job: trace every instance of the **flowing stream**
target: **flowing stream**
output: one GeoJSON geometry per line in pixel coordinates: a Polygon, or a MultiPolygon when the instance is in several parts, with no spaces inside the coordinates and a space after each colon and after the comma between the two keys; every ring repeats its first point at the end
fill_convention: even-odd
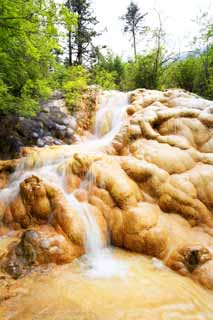
{"type": "MultiPolygon", "coordinates": [[[[50,183],[62,191],[67,201],[80,215],[84,223],[86,231],[85,247],[87,255],[87,263],[93,270],[97,269],[97,275],[104,276],[109,276],[115,273],[122,272],[118,264],[115,264],[108,249],[103,249],[103,245],[99,228],[92,214],[90,214],[90,208],[86,202],[79,202],[75,196],[75,192],[71,193],[67,193],[65,183],[64,174],[58,171],[58,167],[62,164],[64,160],[76,152],[87,153],[96,153],[102,148],[109,145],[115,136],[119,131],[125,118],[125,111],[128,104],[128,94],[115,91],[109,91],[103,93],[100,99],[100,106],[96,116],[95,126],[93,135],[85,141],[75,145],[65,146],[63,155],[61,153],[55,158],[45,159],[44,163],[41,158],[36,162],[32,168],[28,169],[28,158],[23,158],[19,166],[16,171],[12,176],[9,186],[0,192],[0,200],[8,203],[19,193],[19,186],[22,181],[28,177],[35,175],[39,177],[48,183],[50,183]],[[101,265],[103,269],[101,271],[101,265]]],[[[85,180],[81,184],[80,189],[87,189],[92,182],[90,176],[86,175],[85,180]]],[[[92,271],[91,275],[96,275],[92,271]]]]}
{"type": "MultiPolygon", "coordinates": [[[[18,194],[20,182],[34,174],[61,190],[70,206],[75,208],[81,217],[86,227],[86,236],[85,243],[86,255],[76,260],[71,264],[55,267],[47,273],[33,273],[28,276],[17,281],[21,289],[14,297],[4,301],[0,306],[0,319],[15,320],[29,319],[42,320],[69,320],[73,319],[80,320],[154,320],[213,320],[213,310],[212,306],[213,300],[212,293],[198,285],[191,280],[181,276],[165,267],[159,260],[114,248],[103,248],[100,231],[87,203],[78,201],[74,193],[67,192],[65,181],[64,171],[59,169],[63,162],[76,152],[96,154],[102,152],[102,148],[109,145],[120,129],[125,119],[126,109],[128,102],[128,94],[112,91],[104,93],[101,97],[100,107],[97,113],[93,136],[75,145],[63,147],[63,151],[55,152],[53,157],[50,152],[35,159],[31,156],[23,158],[18,168],[11,178],[9,186],[0,192],[0,201],[10,202],[18,194]]],[[[88,190],[92,185],[91,175],[87,173],[79,188],[88,190]]]]}

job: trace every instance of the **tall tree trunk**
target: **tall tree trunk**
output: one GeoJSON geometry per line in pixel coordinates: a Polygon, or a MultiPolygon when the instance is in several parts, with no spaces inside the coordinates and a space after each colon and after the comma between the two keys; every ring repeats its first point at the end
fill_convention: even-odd
{"type": "MultiPolygon", "coordinates": [[[[70,31],[68,31],[68,49],[69,53],[68,51],[69,57],[68,56],[69,60],[68,62],[70,67],[72,64],[72,32],[70,31]]],[[[71,4],[71,0],[68,0],[67,2],[67,6],[70,11],[72,7],[71,4]]]]}
{"type": "Polygon", "coordinates": [[[161,49],[162,31],[162,24],[161,17],[158,11],[156,11],[158,16],[159,23],[159,27],[158,31],[156,35],[156,53],[153,70],[153,89],[157,89],[158,83],[158,77],[160,61],[161,53],[161,49]]]}
{"type": "Polygon", "coordinates": [[[160,31],[157,39],[157,49],[154,63],[153,74],[153,89],[157,89],[158,81],[158,71],[159,67],[161,50],[161,46],[160,31]]]}
{"type": "Polygon", "coordinates": [[[79,8],[78,13],[78,22],[77,39],[77,63],[78,65],[82,65],[83,59],[83,51],[82,34],[82,15],[81,8],[79,8]]]}
{"type": "Polygon", "coordinates": [[[133,25],[133,31],[132,29],[133,36],[133,40],[134,54],[135,60],[137,55],[136,46],[136,40],[135,29],[133,25]]]}
{"type": "Polygon", "coordinates": [[[206,52],[204,56],[205,57],[204,64],[204,70],[206,83],[208,83],[209,77],[209,47],[208,40],[207,38],[206,48],[206,52]]]}
{"type": "Polygon", "coordinates": [[[83,59],[83,49],[81,41],[79,41],[77,47],[77,63],[78,65],[82,65],[83,59]]]}
{"type": "Polygon", "coordinates": [[[71,31],[69,31],[68,36],[68,40],[69,54],[69,66],[73,65],[72,64],[72,35],[71,31]]]}

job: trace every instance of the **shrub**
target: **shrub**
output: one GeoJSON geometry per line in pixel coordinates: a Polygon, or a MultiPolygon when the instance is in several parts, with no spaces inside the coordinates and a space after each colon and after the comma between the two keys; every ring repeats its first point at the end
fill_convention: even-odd
{"type": "Polygon", "coordinates": [[[65,99],[68,106],[71,110],[72,111],[78,106],[79,102],[79,100],[84,92],[86,91],[88,83],[88,73],[86,69],[82,66],[73,66],[68,68],[64,76],[64,78],[62,86],[63,91],[65,95],[65,99]]]}

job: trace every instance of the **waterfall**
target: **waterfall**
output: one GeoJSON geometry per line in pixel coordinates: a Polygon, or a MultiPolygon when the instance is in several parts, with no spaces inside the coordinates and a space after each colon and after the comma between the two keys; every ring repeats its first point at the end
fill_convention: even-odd
{"type": "Polygon", "coordinates": [[[128,102],[128,96],[126,93],[115,91],[107,91],[101,96],[101,100],[100,107],[96,115],[95,131],[95,135],[98,139],[98,137],[102,137],[102,139],[104,139],[108,138],[110,143],[110,138],[113,139],[114,137],[118,132],[124,119],[125,115],[125,107],[127,106],[128,102]],[[108,122],[109,127],[109,131],[103,136],[102,133],[103,125],[103,121],[107,119],[108,116],[110,118],[108,122]]]}
{"type": "MultiPolygon", "coordinates": [[[[90,212],[87,203],[81,203],[81,208],[83,208],[84,217],[84,221],[86,221],[87,236],[86,249],[88,254],[86,256],[83,260],[89,268],[86,273],[89,277],[96,278],[109,278],[113,276],[117,276],[121,277],[125,276],[129,267],[127,264],[113,258],[111,251],[107,248],[103,249],[100,231],[96,222],[90,212]]],[[[95,151],[99,148],[109,145],[119,131],[125,119],[125,112],[128,105],[128,94],[116,91],[107,91],[102,94],[99,109],[96,114],[96,118],[92,140],[84,142],[90,151],[95,151]],[[107,128],[103,127],[107,120],[107,128]]],[[[81,188],[88,190],[93,182],[91,173],[86,175],[85,179],[81,184],[81,188]]]]}
{"type": "MultiPolygon", "coordinates": [[[[125,118],[125,111],[128,104],[128,94],[126,93],[115,91],[107,91],[102,94],[100,101],[100,106],[98,111],[96,115],[95,128],[93,136],[91,140],[90,139],[79,145],[79,147],[82,151],[93,152],[97,151],[101,147],[109,145],[113,139],[119,131],[125,118]],[[111,113],[111,116],[109,120],[109,130],[102,136],[102,126],[104,121],[109,113],[111,113]]],[[[81,215],[85,225],[86,229],[86,245],[85,243],[86,252],[92,256],[92,258],[97,257],[100,253],[103,247],[100,231],[96,222],[93,216],[90,212],[90,209],[87,203],[80,202],[72,195],[71,201],[73,205],[81,215]]],[[[81,183],[80,188],[83,189],[88,190],[93,182],[92,179],[92,174],[86,174],[85,179],[81,183]]]]}
{"type": "MultiPolygon", "coordinates": [[[[0,192],[0,200],[9,203],[19,192],[19,186],[22,181],[31,176],[35,175],[42,179],[46,182],[56,186],[64,195],[68,203],[75,208],[81,217],[86,229],[85,249],[89,255],[95,257],[102,251],[103,245],[99,228],[94,217],[90,212],[89,205],[85,202],[79,202],[75,196],[75,192],[69,194],[66,190],[65,180],[63,172],[59,173],[58,168],[61,163],[63,163],[64,159],[68,158],[77,152],[88,153],[95,153],[101,148],[110,144],[120,129],[125,118],[125,111],[128,104],[128,94],[116,91],[108,91],[101,94],[99,110],[96,115],[96,121],[93,135],[85,141],[75,145],[65,146],[62,153],[60,153],[52,159],[35,159],[30,155],[26,158],[22,158],[21,162],[15,172],[12,176],[8,187],[4,189],[0,192]]],[[[85,189],[89,188],[92,182],[91,180],[92,175],[87,174],[84,181],[82,181],[80,188],[85,189]]],[[[105,251],[104,256],[109,254],[105,251]]]]}

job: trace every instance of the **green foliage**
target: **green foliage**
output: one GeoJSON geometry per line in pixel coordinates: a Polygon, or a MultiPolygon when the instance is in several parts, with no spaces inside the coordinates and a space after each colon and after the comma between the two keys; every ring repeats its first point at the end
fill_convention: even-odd
{"type": "Polygon", "coordinates": [[[68,49],[69,53],[68,64],[71,65],[76,64],[80,65],[83,64],[90,65],[94,57],[94,52],[95,52],[93,43],[93,39],[98,35],[94,27],[98,22],[96,18],[93,14],[91,7],[91,3],[90,0],[66,0],[66,7],[70,10],[77,15],[77,22],[74,29],[67,28],[68,32],[68,49]]]}
{"type": "Polygon", "coordinates": [[[175,62],[170,63],[169,65],[163,68],[162,74],[160,80],[160,84],[161,88],[174,88],[174,87],[186,89],[187,90],[196,93],[201,96],[211,99],[213,99],[213,45],[208,50],[208,54],[206,50],[200,54],[190,55],[183,59],[175,62]],[[206,65],[207,53],[208,55],[208,68],[206,65]]]}
{"type": "Polygon", "coordinates": [[[155,84],[156,83],[153,81],[154,73],[155,54],[157,53],[153,52],[149,54],[142,56],[143,55],[137,56],[137,57],[135,61],[131,61],[125,64],[124,75],[122,82],[122,85],[125,91],[132,90],[138,88],[156,89],[155,84]]]}
{"type": "Polygon", "coordinates": [[[198,74],[200,70],[201,66],[200,59],[197,58],[192,56],[190,56],[185,59],[180,61],[174,62],[165,68],[161,78],[161,82],[162,86],[167,87],[176,87],[183,88],[189,91],[196,91],[197,84],[199,76],[198,74]]]}
{"type": "Polygon", "coordinates": [[[9,93],[9,91],[4,82],[0,79],[0,113],[4,114],[11,113],[15,113],[20,114],[24,116],[28,116],[36,114],[35,113],[38,109],[38,102],[29,96],[24,93],[19,97],[15,97],[9,93]]]}
{"type": "Polygon", "coordinates": [[[136,55],[136,45],[137,35],[146,32],[147,28],[143,25],[146,14],[141,14],[140,9],[134,2],[130,3],[126,13],[122,18],[124,25],[124,31],[131,34],[133,41],[135,56],[133,60],[125,62],[118,56],[108,53],[104,56],[93,45],[93,40],[97,33],[94,29],[97,21],[91,10],[91,4],[89,0],[67,0],[65,5],[57,4],[55,0],[18,0],[14,1],[8,0],[1,0],[0,5],[0,114],[15,113],[26,116],[31,116],[38,110],[40,101],[49,97],[53,88],[62,88],[68,105],[72,109],[77,106],[81,96],[85,91],[88,84],[95,84],[105,89],[114,89],[128,91],[141,87],[151,89],[165,89],[171,87],[179,87],[196,93],[207,98],[213,99],[213,24],[207,12],[203,13],[198,21],[200,32],[193,44],[193,52],[185,56],[166,64],[162,61],[167,60],[164,56],[163,44],[164,34],[159,13],[159,26],[152,35],[155,45],[154,49],[143,55],[136,55]],[[61,31],[61,24],[68,33],[69,40],[68,47],[70,68],[60,64],[60,55],[64,52],[59,44],[59,39],[62,35],[61,31]],[[82,67],[82,63],[90,67],[90,71],[82,67]]]}
{"type": "Polygon", "coordinates": [[[72,112],[79,105],[79,101],[83,93],[86,91],[88,83],[88,73],[86,69],[82,66],[72,66],[68,68],[67,68],[65,73],[64,73],[62,87],[65,94],[66,103],[71,110],[72,112]]]}
{"type": "Polygon", "coordinates": [[[115,56],[111,53],[109,53],[105,56],[99,53],[98,57],[98,61],[91,71],[91,79],[92,83],[98,85],[104,89],[122,89],[121,87],[121,83],[124,73],[124,64],[119,56],[115,56]]]}
{"type": "MultiPolygon", "coordinates": [[[[31,115],[36,112],[39,102],[42,98],[46,98],[51,94],[52,77],[53,71],[56,65],[55,52],[61,50],[58,41],[59,34],[57,27],[58,23],[64,23],[65,17],[68,19],[68,14],[63,6],[59,11],[57,6],[53,0],[42,0],[38,1],[30,0],[27,1],[21,0],[16,1],[2,0],[0,4],[0,94],[1,103],[0,111],[4,113],[12,112],[27,115],[31,115]]],[[[69,11],[69,20],[72,14],[69,11]]]]}
{"type": "Polygon", "coordinates": [[[213,31],[213,25],[210,18],[209,19],[208,13],[204,12],[197,20],[198,25],[200,28],[199,36],[195,37],[193,45],[194,47],[194,52],[190,54],[183,58],[171,63],[165,67],[163,69],[162,75],[160,80],[162,88],[173,87],[183,88],[189,91],[196,93],[201,96],[211,99],[213,99],[213,31]]]}
{"type": "MultiPolygon", "coordinates": [[[[119,56],[115,56],[111,53],[109,53],[105,56],[99,53],[99,58],[97,64],[93,68],[91,72],[91,77],[92,83],[96,84],[100,86],[104,89],[116,89],[120,90],[127,91],[143,87],[143,88],[156,89],[158,85],[158,80],[162,70],[160,66],[157,75],[157,79],[155,79],[156,75],[155,69],[157,50],[155,50],[150,53],[146,55],[138,55],[135,60],[131,60],[128,62],[124,62],[119,56]]],[[[161,59],[158,63],[161,64],[161,59]]],[[[160,60],[162,57],[160,54],[160,60]]]]}
{"type": "Polygon", "coordinates": [[[114,71],[110,72],[102,68],[96,68],[94,71],[94,79],[93,83],[97,85],[106,90],[118,89],[117,88],[116,83],[116,79],[117,75],[116,71],[114,71]]]}
{"type": "Polygon", "coordinates": [[[61,19],[64,23],[64,26],[68,31],[73,32],[74,32],[76,27],[77,27],[78,22],[78,18],[76,14],[74,14],[71,10],[68,5],[61,5],[60,8],[59,15],[61,19]]]}
{"type": "MultiPolygon", "coordinates": [[[[187,55],[178,57],[176,55],[172,56],[166,57],[163,45],[165,34],[162,27],[161,17],[157,11],[159,22],[159,27],[153,32],[153,38],[155,41],[155,48],[146,54],[135,56],[135,59],[127,62],[122,61],[120,57],[115,57],[111,54],[104,56],[99,54],[98,63],[92,68],[92,81],[106,89],[132,90],[141,87],[151,89],[182,88],[207,98],[213,99],[213,24],[211,18],[208,13],[203,13],[198,21],[200,28],[200,32],[194,43],[194,50],[187,55]]],[[[144,16],[140,14],[139,7],[131,1],[126,13],[122,18],[124,22],[124,31],[131,33],[134,38],[138,23],[139,28],[143,27],[139,22],[143,21],[144,16]]]]}

